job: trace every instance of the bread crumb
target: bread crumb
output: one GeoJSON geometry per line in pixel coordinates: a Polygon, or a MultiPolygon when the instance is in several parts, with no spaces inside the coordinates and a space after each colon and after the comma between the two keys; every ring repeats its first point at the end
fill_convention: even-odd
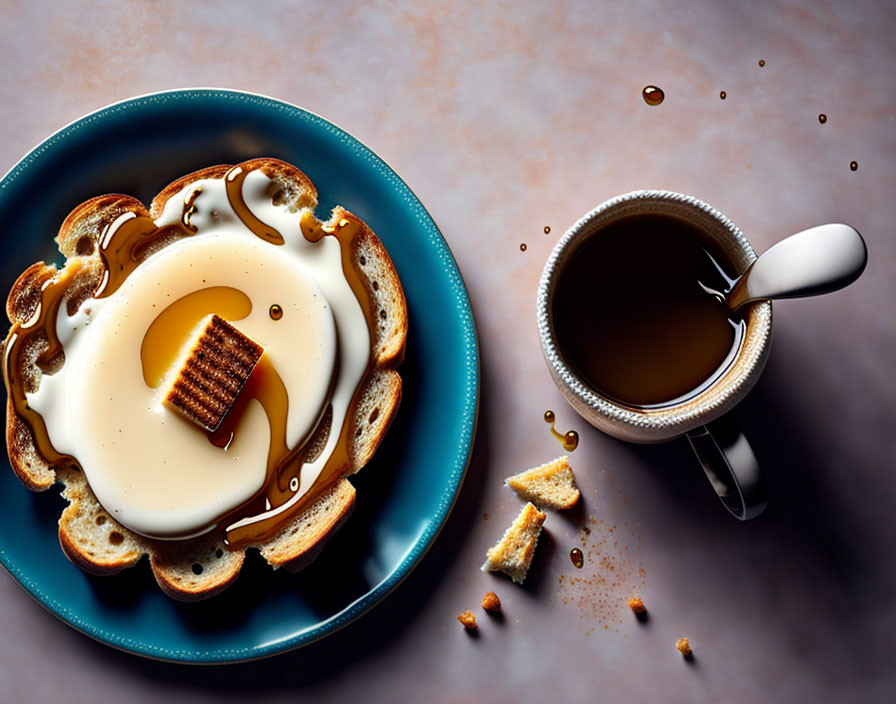
{"type": "Polygon", "coordinates": [[[481,605],[484,610],[491,612],[497,612],[501,611],[501,603],[497,595],[493,592],[489,591],[483,597],[481,605]]]}
{"type": "Polygon", "coordinates": [[[501,571],[510,576],[515,583],[522,584],[532,561],[537,543],[546,515],[540,511],[531,503],[527,503],[501,539],[487,553],[487,558],[481,569],[485,571],[501,571]]]}
{"type": "Polygon", "coordinates": [[[627,604],[632,610],[635,614],[642,614],[646,612],[646,607],[640,597],[636,595],[627,600],[627,604]]]}
{"type": "Polygon", "coordinates": [[[575,505],[580,497],[573,472],[568,463],[568,456],[562,456],[550,462],[506,478],[504,484],[514,490],[520,497],[541,507],[559,510],[568,509],[575,505]]]}
{"type": "Polygon", "coordinates": [[[475,616],[471,610],[467,610],[457,616],[457,620],[468,630],[475,630],[478,628],[475,616]]]}
{"type": "Polygon", "coordinates": [[[676,647],[683,657],[687,658],[692,656],[692,650],[689,644],[688,639],[683,637],[679,639],[676,643],[676,647]]]}

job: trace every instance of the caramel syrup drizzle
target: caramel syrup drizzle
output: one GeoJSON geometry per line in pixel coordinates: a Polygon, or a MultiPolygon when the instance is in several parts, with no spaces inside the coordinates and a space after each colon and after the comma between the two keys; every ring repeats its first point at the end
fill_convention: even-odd
{"type": "Polygon", "coordinates": [[[202,319],[211,314],[216,314],[228,321],[233,322],[246,318],[252,311],[252,302],[244,292],[228,286],[214,286],[200,289],[184,296],[166,307],[153,321],[144,335],[140,352],[144,381],[151,388],[157,388],[173,365],[184,341],[202,319]]]}
{"type": "MultiPolygon", "coordinates": [[[[212,443],[222,447],[228,446],[238,429],[246,405],[253,399],[258,401],[267,415],[270,431],[270,440],[265,481],[261,489],[246,505],[231,512],[223,518],[225,546],[238,548],[262,541],[276,533],[299,510],[287,505],[299,488],[299,476],[304,456],[305,444],[289,449],[286,439],[286,425],[288,406],[288,395],[286,387],[267,354],[263,354],[246,383],[233,409],[225,417],[221,425],[209,438],[212,443]],[[233,526],[242,521],[248,521],[245,528],[235,533],[233,526]]],[[[307,492],[316,498],[318,494],[314,488],[321,485],[317,481],[307,492]]]]}
{"type": "MultiPolygon", "coordinates": [[[[224,448],[232,439],[246,404],[253,398],[260,402],[269,420],[271,436],[266,479],[262,490],[251,500],[222,518],[225,546],[236,550],[268,539],[352,468],[350,416],[344,419],[335,448],[310,489],[295,501],[304,445],[290,450],[286,443],[287,390],[267,355],[262,356],[235,405],[208,440],[224,448]]],[[[73,281],[84,265],[83,259],[73,259],[60,273],[44,282],[37,310],[28,321],[14,324],[4,344],[4,376],[14,414],[30,429],[40,456],[50,465],[77,464],[76,458],[58,453],[51,443],[43,418],[28,405],[21,371],[23,353],[42,335],[48,343],[37,359],[38,366],[48,364],[63,348],[56,334],[58,311],[73,281]]],[[[199,319],[212,312],[235,321],[248,315],[252,306],[245,294],[229,287],[212,287],[192,293],[169,306],[149,328],[141,348],[144,379],[150,387],[158,386],[186,334],[199,319]],[[164,315],[179,304],[189,309],[164,315]]],[[[93,297],[103,298],[113,294],[158,244],[176,238],[192,236],[197,229],[189,223],[200,188],[196,188],[185,200],[181,222],[158,228],[148,215],[133,214],[114,229],[108,226],[99,240],[99,254],[105,270],[93,297]]],[[[323,225],[309,212],[302,214],[301,231],[308,241],[315,242],[332,235],[339,241],[344,274],[364,313],[372,345],[376,323],[372,303],[361,273],[352,258],[352,244],[362,231],[362,222],[348,213],[334,226],[323,225]]],[[[286,243],[281,234],[255,217],[242,197],[242,185],[248,173],[239,164],[225,174],[225,186],[230,205],[253,235],[277,246],[286,243]]],[[[353,409],[373,363],[373,353],[348,408],[353,409]]]]}
{"type": "MultiPolygon", "coordinates": [[[[261,405],[268,419],[270,434],[265,481],[260,491],[246,504],[227,514],[223,523],[228,524],[246,516],[253,516],[284,505],[299,489],[292,479],[298,479],[304,447],[302,443],[290,450],[287,441],[288,391],[268,354],[263,354],[248,378],[234,405],[230,408],[219,426],[206,434],[210,443],[226,450],[237,433],[249,402],[254,399],[261,405]]],[[[178,356],[183,341],[202,319],[213,313],[231,322],[246,318],[252,311],[252,302],[246,294],[232,287],[216,286],[197,290],[177,300],[160,313],[147,330],[140,348],[144,380],[148,387],[158,388],[178,356]]]]}
{"type": "MultiPolygon", "coordinates": [[[[340,429],[331,428],[330,432],[340,432],[333,451],[316,479],[307,492],[296,500],[292,481],[298,474],[298,466],[293,473],[288,468],[296,465],[302,448],[284,455],[275,466],[273,475],[269,474],[264,491],[266,495],[265,510],[257,513],[253,511],[247,516],[245,511],[238,512],[244,517],[226,525],[224,537],[227,547],[238,548],[264,541],[274,536],[290,518],[299,513],[353,468],[351,431],[353,426],[347,414],[340,429]],[[280,482],[275,486],[271,476],[280,476],[280,482]]],[[[376,323],[372,302],[359,269],[352,255],[353,243],[362,231],[362,222],[348,212],[333,226],[324,225],[306,210],[301,219],[302,234],[310,242],[317,242],[326,236],[334,236],[339,242],[344,275],[361,307],[367,323],[372,346],[376,323]]],[[[372,349],[365,372],[348,407],[350,410],[357,407],[357,401],[374,361],[372,349]]],[[[272,366],[263,364],[267,357],[263,356],[247,383],[249,387],[257,373],[263,378],[276,373],[272,366]]],[[[269,409],[273,406],[269,396],[267,401],[259,397],[271,423],[273,449],[274,445],[274,416],[269,409]]],[[[267,394],[274,395],[275,380],[261,385],[267,394]]],[[[257,392],[251,388],[242,394],[248,397],[257,392]]]]}
{"type": "Polygon", "coordinates": [[[99,254],[104,265],[103,277],[93,297],[100,299],[113,294],[152,251],[155,246],[169,239],[184,237],[194,235],[197,229],[190,224],[190,217],[195,210],[194,202],[202,190],[197,187],[185,199],[182,216],[179,223],[158,228],[148,215],[139,216],[135,213],[128,213],[123,217],[131,216],[112,231],[110,224],[101,236],[99,244],[99,254]]]}
{"type": "Polygon", "coordinates": [[[225,176],[226,192],[231,205],[242,222],[257,236],[263,240],[276,245],[282,245],[286,242],[280,233],[257,218],[248,207],[242,195],[243,183],[249,172],[239,166],[234,166],[225,176]]]}
{"type": "Polygon", "coordinates": [[[25,351],[42,336],[47,344],[36,360],[38,367],[43,367],[63,350],[57,335],[56,322],[65,293],[83,267],[83,260],[76,259],[56,276],[48,279],[41,286],[41,297],[36,310],[30,320],[14,323],[4,343],[4,360],[3,373],[10,403],[10,412],[15,414],[19,421],[29,428],[39,455],[52,467],[75,462],[73,457],[58,452],[51,443],[42,416],[32,409],[27,402],[24,380],[19,370],[23,367],[22,357],[25,351]]]}
{"type": "MultiPolygon", "coordinates": [[[[23,358],[25,351],[42,339],[46,340],[46,346],[36,359],[37,366],[42,369],[64,350],[56,331],[59,310],[76,278],[84,268],[84,259],[74,258],[60,272],[44,281],[41,287],[39,303],[32,317],[27,321],[14,323],[4,343],[4,378],[10,401],[10,410],[30,431],[39,455],[53,468],[64,464],[78,465],[77,460],[70,455],[59,453],[52,445],[44,420],[27,402],[25,383],[21,371],[25,366],[23,358]]],[[[193,235],[195,230],[188,221],[194,208],[193,203],[199,192],[198,187],[185,201],[181,222],[175,225],[157,228],[149,216],[133,213],[114,230],[108,225],[99,240],[99,255],[103,264],[103,276],[93,295],[97,299],[106,297],[114,293],[157,243],[167,239],[193,235]]]]}

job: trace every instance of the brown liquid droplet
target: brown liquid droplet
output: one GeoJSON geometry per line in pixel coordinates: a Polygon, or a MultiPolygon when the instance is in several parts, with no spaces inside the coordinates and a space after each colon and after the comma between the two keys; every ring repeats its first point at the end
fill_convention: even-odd
{"type": "Polygon", "coordinates": [[[527,250],[527,246],[525,243],[521,243],[520,245],[520,249],[521,251],[525,251],[527,250]]]}
{"type": "Polygon", "coordinates": [[[818,119],[819,123],[824,124],[826,123],[827,119],[827,118],[826,114],[821,113],[823,114],[819,114],[818,119]]]}
{"type": "Polygon", "coordinates": [[[858,165],[857,161],[851,161],[850,163],[850,167],[851,171],[855,171],[858,169],[858,165]]]}
{"type": "Polygon", "coordinates": [[[489,520],[489,516],[490,517],[488,513],[484,513],[483,515],[483,519],[485,520],[489,520]]]}
{"type": "Polygon", "coordinates": [[[765,61],[760,59],[758,63],[760,67],[764,67],[765,65],[765,61]]]}
{"type": "Polygon", "coordinates": [[[573,548],[570,552],[570,558],[573,564],[577,569],[581,569],[584,564],[584,556],[582,551],[578,548],[573,548]]]}
{"type": "Polygon", "coordinates": [[[281,306],[277,304],[275,304],[270,307],[269,312],[271,319],[276,320],[280,320],[283,315],[283,310],[281,306]]]}
{"type": "Polygon", "coordinates": [[[662,103],[665,96],[663,90],[658,87],[651,85],[647,85],[642,91],[642,95],[645,102],[649,105],[656,106],[662,103]]]}
{"type": "Polygon", "coordinates": [[[553,411],[549,410],[544,413],[545,422],[551,425],[551,433],[561,444],[566,451],[571,452],[577,448],[579,439],[578,433],[572,429],[563,435],[554,429],[555,416],[553,411]]]}
{"type": "Polygon", "coordinates": [[[549,226],[545,226],[544,228],[544,232],[545,234],[549,234],[551,231],[551,227],[549,226]]]}
{"type": "Polygon", "coordinates": [[[726,91],[721,91],[720,94],[720,99],[724,100],[727,98],[727,94],[726,91]]]}

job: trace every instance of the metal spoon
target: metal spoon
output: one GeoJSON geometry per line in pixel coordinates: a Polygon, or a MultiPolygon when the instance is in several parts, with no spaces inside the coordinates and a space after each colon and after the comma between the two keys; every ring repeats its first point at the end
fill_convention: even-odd
{"type": "Polygon", "coordinates": [[[837,290],[855,281],[861,274],[867,264],[867,248],[859,232],[846,224],[827,224],[805,230],[780,241],[755,260],[748,270],[738,279],[727,296],[726,304],[733,311],[748,303],[756,300],[790,298],[816,295],[837,290]]]}

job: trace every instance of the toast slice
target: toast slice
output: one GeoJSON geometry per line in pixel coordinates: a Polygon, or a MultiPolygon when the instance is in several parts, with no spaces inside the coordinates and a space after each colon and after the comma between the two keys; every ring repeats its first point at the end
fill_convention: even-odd
{"type": "Polygon", "coordinates": [[[481,569],[485,571],[500,571],[510,576],[515,583],[522,584],[531,564],[546,515],[531,503],[527,503],[518,516],[495,546],[488,550],[486,560],[481,569]]]}
{"type": "MultiPolygon", "coordinates": [[[[146,554],[159,587],[175,600],[195,601],[221,592],[238,577],[244,558],[244,550],[227,550],[218,532],[188,540],[162,541],[135,534],[117,522],[99,503],[78,466],[49,464],[39,452],[30,427],[20,420],[10,399],[7,406],[7,448],[13,471],[30,490],[41,491],[61,482],[63,496],[69,503],[59,519],[59,538],[63,551],[77,566],[93,574],[113,574],[134,565],[146,554]]],[[[351,474],[362,468],[373,456],[396,413],[401,395],[401,379],[396,369],[403,359],[407,330],[407,308],[401,285],[388,253],[373,231],[363,223],[352,242],[350,256],[377,313],[377,324],[371,330],[371,363],[349,413],[351,474]]],[[[148,208],[132,197],[116,194],[97,197],[77,206],[64,221],[55,240],[67,261],[61,270],[41,262],[31,266],[15,281],[7,301],[7,315],[12,324],[29,321],[40,307],[42,287],[53,282],[68,281],[62,304],[71,315],[97,290],[103,275],[103,264],[98,252],[98,241],[105,229],[123,214],[160,218],[167,200],[197,180],[223,178],[232,166],[218,165],[184,176],[163,189],[148,208]]],[[[345,476],[338,478],[274,537],[249,547],[257,548],[273,568],[301,569],[319,553],[327,539],[345,522],[354,504],[355,490],[345,476]]],[[[318,195],[310,179],[296,167],[275,159],[261,158],[238,164],[246,171],[260,169],[273,181],[268,193],[274,205],[282,205],[295,212],[316,207],[318,195]]],[[[64,361],[61,354],[50,360],[40,359],[48,343],[40,338],[23,352],[20,372],[26,392],[38,389],[42,376],[58,370],[64,361]]],[[[343,207],[335,207],[326,225],[331,227],[350,214],[343,207]]],[[[323,446],[329,429],[323,426],[309,445],[323,446]]],[[[176,240],[157,242],[154,248],[141,253],[144,259],[176,240]]]]}
{"type": "Polygon", "coordinates": [[[559,510],[570,508],[576,504],[580,497],[580,492],[576,485],[574,474],[568,463],[568,456],[561,457],[539,466],[506,478],[504,483],[512,489],[522,498],[539,506],[559,510]]]}

